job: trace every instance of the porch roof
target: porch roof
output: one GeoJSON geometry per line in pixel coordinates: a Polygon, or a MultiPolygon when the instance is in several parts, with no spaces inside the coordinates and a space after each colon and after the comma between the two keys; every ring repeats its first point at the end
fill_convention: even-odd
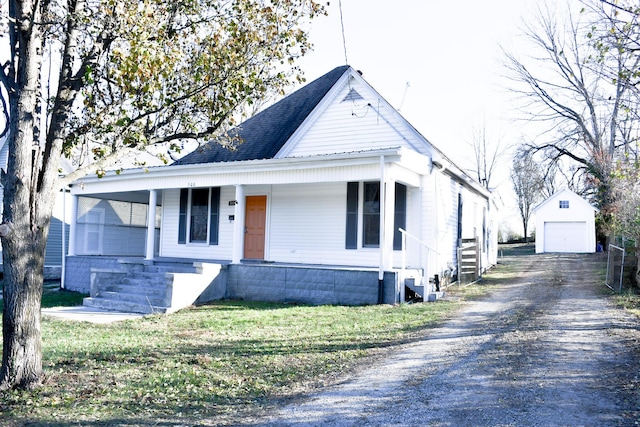
{"type": "Polygon", "coordinates": [[[386,166],[394,169],[393,178],[410,186],[420,186],[419,176],[431,173],[431,159],[414,151],[401,147],[346,153],[289,158],[252,160],[201,164],[178,165],[170,167],[146,168],[125,170],[119,173],[109,172],[101,178],[93,176],[85,177],[72,184],[71,190],[72,194],[83,195],[145,190],[232,185],[310,183],[351,181],[379,179],[381,175],[381,158],[386,166]]]}

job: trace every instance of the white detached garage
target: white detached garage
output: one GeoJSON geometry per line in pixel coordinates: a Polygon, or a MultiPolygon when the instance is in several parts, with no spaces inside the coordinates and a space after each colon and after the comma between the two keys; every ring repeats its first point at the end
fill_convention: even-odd
{"type": "Polygon", "coordinates": [[[535,207],[533,211],[536,217],[536,253],[562,252],[567,253],[591,253],[596,251],[595,222],[595,214],[598,210],[581,197],[567,188],[556,193],[535,207]]]}

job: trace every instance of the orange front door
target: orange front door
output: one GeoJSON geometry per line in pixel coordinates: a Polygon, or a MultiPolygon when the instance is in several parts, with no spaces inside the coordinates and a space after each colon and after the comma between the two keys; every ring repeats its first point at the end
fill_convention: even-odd
{"type": "Polygon", "coordinates": [[[244,259],[264,259],[265,238],[266,226],[266,204],[267,200],[266,196],[246,196],[245,226],[244,249],[244,259]]]}

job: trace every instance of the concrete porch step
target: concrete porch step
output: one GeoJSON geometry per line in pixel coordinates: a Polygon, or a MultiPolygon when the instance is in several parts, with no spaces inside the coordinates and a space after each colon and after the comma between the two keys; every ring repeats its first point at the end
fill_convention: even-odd
{"type": "Polygon", "coordinates": [[[155,263],[152,265],[147,265],[144,270],[145,272],[152,273],[193,273],[197,274],[202,272],[202,269],[195,266],[191,263],[155,263]]]}
{"type": "Polygon", "coordinates": [[[438,299],[442,299],[445,295],[445,292],[441,291],[435,291],[437,292],[432,292],[423,300],[426,302],[434,302],[438,300],[438,299]]]}
{"type": "Polygon", "coordinates": [[[134,292],[101,291],[94,297],[118,301],[131,302],[156,306],[165,306],[165,299],[164,295],[152,295],[138,290],[134,292]]]}
{"type": "Polygon", "coordinates": [[[101,284],[97,289],[97,293],[113,292],[114,293],[121,293],[125,295],[132,294],[136,294],[147,295],[151,297],[164,298],[166,294],[166,284],[158,285],[135,284],[129,283],[116,283],[112,284],[101,284]]]}
{"type": "Polygon", "coordinates": [[[156,287],[162,287],[166,286],[171,277],[167,277],[166,273],[146,273],[144,274],[138,273],[132,276],[127,276],[122,278],[121,281],[122,285],[149,287],[155,286],[156,287]]]}
{"type": "Polygon", "coordinates": [[[151,314],[154,313],[167,313],[167,307],[159,306],[155,306],[151,304],[143,304],[134,302],[94,297],[88,297],[83,299],[83,306],[97,308],[105,310],[129,313],[151,314]]]}
{"type": "Polygon", "coordinates": [[[91,269],[91,297],[85,299],[83,305],[108,310],[141,313],[169,313],[192,305],[223,271],[223,266],[219,264],[200,262],[181,262],[172,260],[159,262],[152,262],[128,259],[118,260],[122,268],[91,269]]]}

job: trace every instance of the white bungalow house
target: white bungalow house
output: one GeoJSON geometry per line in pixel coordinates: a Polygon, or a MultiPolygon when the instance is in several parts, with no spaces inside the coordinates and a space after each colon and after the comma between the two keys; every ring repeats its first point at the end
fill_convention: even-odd
{"type": "Polygon", "coordinates": [[[434,279],[457,273],[457,249],[462,239],[477,239],[480,272],[496,262],[498,234],[491,193],[468,176],[421,135],[350,66],[339,66],[241,124],[232,135],[242,142],[230,150],[213,141],[169,166],[109,173],[102,178],[86,177],[71,186],[73,212],[65,287],[92,293],[84,304],[123,310],[171,311],[198,301],[226,298],[330,304],[398,303],[404,300],[405,284],[425,297],[432,291],[434,279]]]}
{"type": "Polygon", "coordinates": [[[577,194],[567,189],[563,189],[557,192],[533,208],[536,219],[536,253],[592,253],[596,251],[595,214],[598,210],[577,194]]]}

